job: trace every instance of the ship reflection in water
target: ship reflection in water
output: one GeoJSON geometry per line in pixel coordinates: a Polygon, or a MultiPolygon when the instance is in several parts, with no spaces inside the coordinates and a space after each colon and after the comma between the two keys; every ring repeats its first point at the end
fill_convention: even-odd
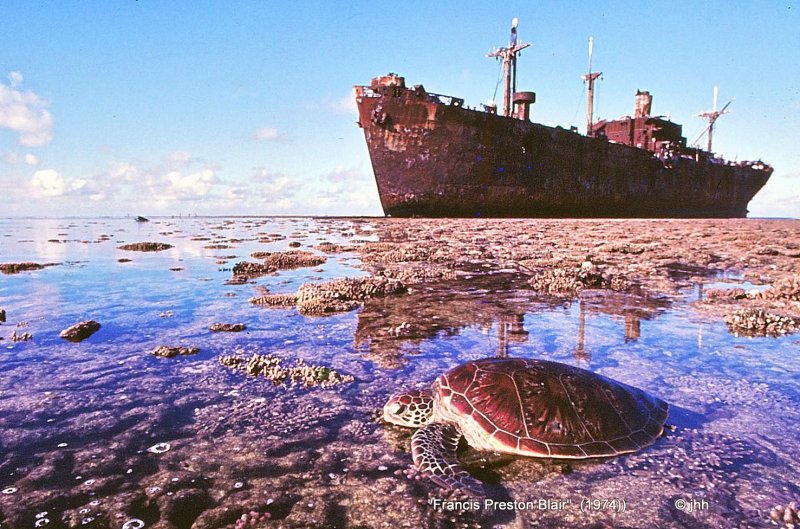
{"type": "Polygon", "coordinates": [[[481,277],[463,281],[449,281],[420,286],[403,296],[369,300],[359,314],[353,347],[384,368],[395,369],[406,365],[409,355],[417,354],[426,341],[458,335],[466,328],[480,329],[480,335],[491,337],[497,344],[475,343],[475,350],[481,357],[494,350],[497,357],[523,356],[520,345],[527,344],[526,349],[531,349],[531,334],[538,335],[537,330],[547,332],[547,327],[539,327],[537,317],[543,314],[577,321],[575,332],[557,340],[567,342],[559,345],[570,348],[575,363],[589,363],[592,357],[591,338],[587,339],[587,319],[597,316],[606,316],[618,330],[621,326],[624,343],[634,342],[642,336],[641,320],[652,320],[671,306],[671,300],[644,291],[618,292],[607,290],[585,290],[575,300],[539,295],[530,289],[523,277],[508,274],[481,277]]]}

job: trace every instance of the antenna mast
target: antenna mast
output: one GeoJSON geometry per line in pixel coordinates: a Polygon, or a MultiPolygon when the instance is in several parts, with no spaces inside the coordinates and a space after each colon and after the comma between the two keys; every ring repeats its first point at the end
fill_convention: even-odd
{"type": "Polygon", "coordinates": [[[588,82],[588,93],[587,116],[587,136],[592,137],[593,135],[593,110],[594,84],[595,80],[601,76],[602,72],[592,73],[593,38],[589,37],[588,51],[589,53],[589,64],[588,73],[582,76],[583,79],[588,82]]]}
{"type": "Polygon", "coordinates": [[[721,110],[717,111],[718,87],[719,86],[715,85],[713,95],[713,107],[712,111],[699,114],[696,116],[705,118],[708,120],[709,124],[707,128],[708,136],[708,146],[707,150],[710,154],[712,151],[712,140],[713,130],[716,120],[721,116],[730,112],[727,108],[733,102],[732,98],[721,110]]]}
{"type": "Polygon", "coordinates": [[[517,31],[518,19],[515,17],[512,21],[510,44],[505,48],[500,48],[486,55],[489,57],[497,57],[502,59],[504,70],[503,116],[511,116],[511,103],[512,95],[516,89],[516,59],[520,51],[530,46],[530,43],[517,44],[517,31]]]}

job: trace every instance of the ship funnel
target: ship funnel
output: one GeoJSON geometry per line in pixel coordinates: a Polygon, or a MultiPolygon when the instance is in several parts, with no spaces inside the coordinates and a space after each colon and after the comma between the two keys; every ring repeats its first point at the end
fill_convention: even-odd
{"type": "Polygon", "coordinates": [[[647,117],[651,115],[652,98],[651,94],[647,91],[641,91],[637,90],[635,101],[635,110],[634,117],[637,118],[647,117]]]}
{"type": "Polygon", "coordinates": [[[536,95],[534,92],[527,91],[523,92],[514,92],[513,97],[514,111],[513,116],[517,119],[528,121],[530,117],[530,106],[536,101],[536,95]]]}

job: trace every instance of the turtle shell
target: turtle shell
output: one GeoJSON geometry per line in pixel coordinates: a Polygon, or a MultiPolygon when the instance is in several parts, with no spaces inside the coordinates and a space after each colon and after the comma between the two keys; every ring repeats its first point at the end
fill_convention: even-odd
{"type": "Polygon", "coordinates": [[[433,384],[436,420],[458,424],[469,444],[476,448],[537,457],[582,458],[610,456],[636,451],[650,444],[662,433],[668,410],[667,404],[641,390],[576,367],[550,361],[530,359],[487,359],[465,363],[444,373],[433,384]]]}

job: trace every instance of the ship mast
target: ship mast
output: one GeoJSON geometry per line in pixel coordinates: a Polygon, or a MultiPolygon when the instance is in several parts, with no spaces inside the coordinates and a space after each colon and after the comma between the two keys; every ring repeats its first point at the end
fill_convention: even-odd
{"type": "Polygon", "coordinates": [[[732,98],[721,110],[717,111],[718,87],[719,86],[715,85],[713,95],[713,107],[712,111],[699,114],[696,116],[708,119],[709,124],[707,128],[708,138],[708,145],[707,150],[710,154],[712,151],[712,140],[713,130],[716,120],[722,115],[731,112],[726,108],[733,102],[732,98]]]}
{"type": "Polygon", "coordinates": [[[504,70],[503,116],[511,116],[511,102],[512,96],[516,89],[516,59],[520,51],[530,46],[530,43],[517,44],[517,30],[518,20],[516,17],[512,20],[511,35],[509,46],[505,48],[500,48],[488,54],[487,57],[497,57],[502,59],[504,70]]]}
{"type": "Polygon", "coordinates": [[[593,37],[589,37],[588,51],[589,53],[589,64],[588,73],[582,76],[583,79],[588,82],[588,93],[587,116],[587,136],[593,136],[593,110],[594,88],[594,81],[601,76],[603,72],[592,72],[593,37]]]}

